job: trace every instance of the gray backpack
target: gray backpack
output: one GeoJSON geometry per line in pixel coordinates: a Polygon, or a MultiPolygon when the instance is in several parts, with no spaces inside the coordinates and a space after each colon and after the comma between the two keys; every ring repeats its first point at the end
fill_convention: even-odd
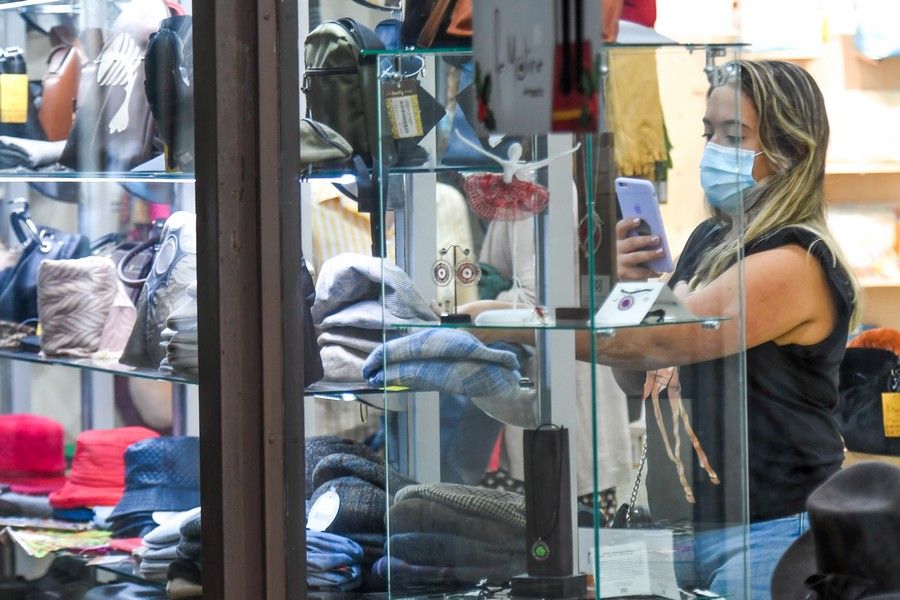
{"type": "Polygon", "coordinates": [[[384,45],[376,33],[347,17],[334,21],[324,22],[309,33],[304,42],[305,72],[302,89],[306,96],[309,117],[334,129],[352,146],[354,154],[359,155],[369,166],[378,155],[378,145],[383,144],[382,164],[391,165],[396,161],[396,151],[385,106],[377,107],[377,57],[361,55],[363,49],[383,49],[384,45]],[[378,122],[378,110],[381,110],[381,128],[378,122]]]}

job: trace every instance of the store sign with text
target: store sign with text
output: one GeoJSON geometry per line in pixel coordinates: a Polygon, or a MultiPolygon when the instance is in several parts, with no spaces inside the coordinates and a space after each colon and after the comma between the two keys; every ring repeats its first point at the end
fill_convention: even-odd
{"type": "Polygon", "coordinates": [[[519,135],[543,134],[553,132],[597,132],[600,119],[600,69],[601,27],[600,2],[585,0],[479,0],[474,3],[474,29],[473,40],[478,124],[488,131],[519,135]]]}

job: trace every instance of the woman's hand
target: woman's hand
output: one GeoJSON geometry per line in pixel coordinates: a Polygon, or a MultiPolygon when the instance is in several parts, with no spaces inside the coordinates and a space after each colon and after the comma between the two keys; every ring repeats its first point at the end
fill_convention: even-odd
{"type": "Polygon", "coordinates": [[[662,274],[644,266],[647,262],[660,257],[664,251],[657,236],[640,236],[628,237],[629,233],[637,228],[640,223],[640,219],[623,219],[616,224],[617,277],[621,281],[640,281],[661,276],[662,274]]]}

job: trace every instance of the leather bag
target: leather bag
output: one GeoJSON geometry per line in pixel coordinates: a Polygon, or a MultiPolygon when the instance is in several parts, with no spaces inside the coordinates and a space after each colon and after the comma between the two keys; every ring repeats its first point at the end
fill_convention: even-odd
{"type": "Polygon", "coordinates": [[[49,259],[57,260],[86,257],[90,252],[90,241],[80,234],[68,234],[52,228],[37,226],[32,220],[27,206],[10,214],[11,225],[16,236],[23,245],[23,250],[16,264],[0,273],[0,320],[21,323],[38,319],[37,294],[38,270],[42,261],[49,259]]]}
{"type": "Polygon", "coordinates": [[[42,89],[41,100],[38,112],[38,118],[48,141],[58,141],[67,139],[73,123],[75,104],[82,68],[86,59],[78,44],[77,38],[67,38],[55,27],[51,33],[56,32],[60,43],[53,47],[48,58],[48,69],[42,81],[42,89]]]}
{"type": "Polygon", "coordinates": [[[154,153],[155,125],[145,93],[143,61],[151,33],[157,31],[160,22],[169,16],[169,8],[159,0],[131,0],[115,20],[104,45],[98,56],[83,68],[79,83],[74,123],[60,162],[67,167],[84,172],[118,172],[127,171],[149,159],[154,153]]]}

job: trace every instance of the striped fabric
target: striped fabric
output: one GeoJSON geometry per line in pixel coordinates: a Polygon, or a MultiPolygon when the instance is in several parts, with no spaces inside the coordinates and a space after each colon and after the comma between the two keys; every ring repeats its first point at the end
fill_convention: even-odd
{"type": "Polygon", "coordinates": [[[407,486],[397,491],[395,498],[397,503],[414,498],[420,498],[443,505],[460,513],[460,517],[470,516],[484,518],[490,518],[497,522],[524,529],[525,525],[525,503],[523,495],[512,492],[481,487],[450,483],[432,483],[407,486]]]}
{"type": "Polygon", "coordinates": [[[42,330],[41,343],[42,351],[47,355],[66,355],[80,357],[89,357],[99,349],[101,335],[118,291],[116,268],[110,257],[90,256],[85,258],[65,260],[46,260],[40,263],[38,274],[38,312],[42,330]]]}
{"type": "Polygon", "coordinates": [[[489,348],[467,332],[441,329],[429,329],[387,342],[371,354],[363,366],[363,373],[371,386],[404,386],[420,391],[433,391],[512,402],[518,398],[520,377],[518,360],[513,352],[489,348]]]}

